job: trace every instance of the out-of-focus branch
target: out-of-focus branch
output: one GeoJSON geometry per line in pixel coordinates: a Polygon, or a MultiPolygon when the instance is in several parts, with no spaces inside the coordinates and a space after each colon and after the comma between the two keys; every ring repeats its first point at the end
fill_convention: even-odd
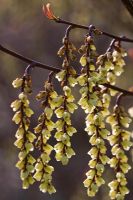
{"type": "Polygon", "coordinates": [[[133,0],[121,0],[124,5],[127,9],[128,11],[132,16],[133,18],[133,0]]]}

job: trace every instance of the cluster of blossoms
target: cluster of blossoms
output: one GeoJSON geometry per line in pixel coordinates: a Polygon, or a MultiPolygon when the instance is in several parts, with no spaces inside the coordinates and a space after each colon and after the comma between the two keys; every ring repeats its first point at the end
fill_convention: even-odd
{"type": "Polygon", "coordinates": [[[58,52],[58,55],[64,57],[62,66],[63,70],[57,74],[56,73],[56,77],[61,84],[61,85],[63,89],[63,95],[60,96],[60,100],[61,104],[55,111],[56,116],[60,119],[56,122],[56,130],[55,137],[58,142],[55,146],[54,148],[56,153],[56,159],[57,161],[61,161],[63,165],[66,165],[71,157],[76,154],[75,153],[73,149],[72,150],[70,138],[76,131],[76,129],[72,126],[71,117],[71,113],[74,113],[75,109],[77,109],[77,105],[74,102],[75,98],[72,94],[71,87],[73,87],[77,84],[76,77],[76,72],[72,66],[70,66],[70,60],[73,60],[75,56],[73,52],[77,50],[76,49],[72,43],[68,40],[68,36],[63,39],[63,45],[58,52]]]}
{"type": "MultiPolygon", "coordinates": [[[[110,45],[110,46],[104,55],[100,55],[97,59],[96,65],[97,64],[100,77],[102,77],[101,84],[108,83],[112,85],[115,85],[116,81],[116,77],[121,75],[122,74],[124,70],[123,67],[125,66],[125,62],[123,58],[127,55],[127,54],[123,48],[121,47],[120,42],[113,40],[110,45]]],[[[117,93],[109,89],[111,95],[115,95],[117,93]]]]}
{"type": "MultiPolygon", "coordinates": [[[[123,58],[127,55],[121,46],[120,41],[114,40],[111,43],[105,54],[98,56],[92,36],[92,30],[90,27],[89,34],[86,35],[84,45],[82,45],[78,52],[82,54],[80,59],[80,63],[82,67],[79,77],[70,63],[76,59],[75,52],[77,51],[75,46],[69,41],[69,32],[72,27],[70,26],[67,30],[64,38],[63,39],[63,45],[58,52],[58,56],[63,58],[62,70],[55,76],[62,88],[62,94],[58,95],[53,86],[52,81],[52,77],[54,73],[50,73],[48,80],[44,84],[44,88],[36,97],[37,100],[41,102],[42,112],[38,119],[38,125],[33,129],[36,136],[29,130],[30,126],[30,119],[33,113],[33,112],[29,106],[29,101],[28,97],[31,93],[31,77],[26,69],[24,76],[13,81],[14,88],[21,88],[21,92],[17,100],[16,100],[10,105],[15,113],[13,120],[19,127],[16,133],[16,140],[15,145],[20,149],[19,160],[16,165],[21,170],[21,178],[23,182],[23,188],[26,189],[36,181],[41,182],[39,187],[42,192],[51,194],[57,192],[52,182],[52,178],[54,169],[49,163],[51,159],[51,154],[54,149],[55,153],[55,158],[64,165],[68,164],[69,160],[75,153],[71,144],[71,138],[76,131],[72,124],[71,116],[78,107],[75,103],[75,98],[72,93],[72,89],[78,82],[81,87],[80,91],[81,97],[78,103],[84,111],[86,115],[85,121],[86,125],[85,130],[89,136],[89,143],[91,144],[91,148],[88,153],[91,158],[88,164],[89,168],[84,181],[84,185],[87,189],[87,194],[92,197],[96,195],[101,185],[105,183],[103,176],[105,166],[108,162],[116,173],[116,179],[109,183],[110,191],[109,195],[111,199],[124,200],[125,195],[128,193],[126,174],[131,167],[128,163],[128,158],[125,152],[129,150],[132,145],[131,138],[131,134],[127,129],[131,120],[120,105],[121,94],[118,96],[116,105],[113,114],[110,114],[109,109],[111,100],[111,96],[115,96],[118,91],[125,91],[121,90],[115,91],[109,88],[114,88],[117,76],[120,76],[126,63],[123,58]],[[106,140],[110,142],[113,157],[110,160],[107,155],[106,140]],[[34,149],[34,145],[39,150],[39,154],[36,160],[31,154],[34,149]],[[55,133],[54,137],[57,143],[52,147],[49,142],[55,128],[55,133]],[[111,124],[112,133],[106,129],[106,122],[111,124]],[[57,122],[53,121],[53,115],[56,114],[57,122]]],[[[130,109],[132,117],[133,117],[133,108],[130,109]]],[[[30,67],[34,67],[33,63],[30,67]]]]}
{"type": "Polygon", "coordinates": [[[86,174],[87,178],[84,182],[85,187],[87,187],[87,192],[88,196],[95,196],[96,193],[101,185],[105,182],[103,178],[102,179],[102,175],[104,171],[104,165],[108,162],[108,158],[106,155],[107,148],[106,148],[104,139],[107,139],[109,132],[105,127],[104,119],[109,113],[108,109],[110,101],[110,96],[99,86],[101,82],[102,77],[100,77],[95,65],[94,59],[96,56],[96,48],[94,44],[93,40],[91,36],[87,36],[85,41],[85,45],[81,47],[82,49],[83,54],[80,60],[80,62],[83,68],[82,69],[81,74],[78,78],[78,82],[82,87],[80,90],[81,95],[81,99],[79,100],[79,104],[85,112],[87,114],[86,119],[86,126],[85,130],[88,134],[90,137],[89,143],[93,146],[89,152],[88,153],[91,157],[91,159],[88,165],[89,165],[90,169],[86,174]]]}
{"type": "Polygon", "coordinates": [[[125,155],[125,151],[128,151],[132,145],[131,138],[131,132],[127,131],[126,128],[128,128],[130,123],[132,120],[124,110],[124,108],[119,106],[120,105],[116,105],[114,108],[114,112],[112,115],[107,118],[107,122],[111,125],[112,131],[111,137],[110,135],[108,139],[109,141],[111,146],[113,146],[111,151],[113,156],[110,160],[109,163],[111,167],[115,169],[116,175],[116,179],[109,183],[110,191],[109,196],[110,194],[111,199],[123,200],[126,194],[130,193],[129,192],[128,188],[126,187],[127,183],[127,179],[126,179],[125,175],[131,168],[131,167],[128,163],[128,158],[126,154],[125,155]]]}
{"type": "Polygon", "coordinates": [[[47,192],[50,194],[55,193],[56,191],[52,183],[52,174],[54,170],[54,168],[50,165],[49,164],[50,159],[51,161],[50,155],[53,149],[53,148],[49,143],[48,145],[48,140],[51,138],[52,132],[55,127],[55,123],[52,121],[53,111],[58,104],[57,96],[58,96],[56,92],[53,87],[52,83],[50,81],[46,81],[44,85],[44,90],[39,92],[40,93],[36,96],[37,100],[41,100],[41,104],[43,109],[43,113],[39,116],[38,120],[39,124],[36,126],[34,130],[36,134],[38,134],[37,140],[36,142],[36,146],[40,151],[41,153],[37,160],[37,162],[35,166],[35,172],[34,177],[36,180],[41,182],[40,187],[39,187],[42,192],[47,192]]]}
{"type": "Polygon", "coordinates": [[[34,169],[34,164],[36,160],[35,160],[31,154],[31,150],[32,152],[34,149],[33,143],[36,137],[29,129],[30,127],[30,118],[33,114],[33,112],[29,106],[29,104],[28,95],[31,94],[31,79],[30,75],[24,75],[23,78],[18,78],[12,82],[14,88],[21,88],[21,92],[19,95],[18,99],[13,102],[12,102],[11,106],[15,114],[12,119],[19,127],[15,135],[17,139],[15,142],[15,144],[20,150],[19,156],[19,160],[16,165],[18,169],[19,168],[21,172],[21,174],[20,175],[23,182],[23,188],[26,189],[30,186],[29,185],[34,183],[33,175],[34,169]]]}

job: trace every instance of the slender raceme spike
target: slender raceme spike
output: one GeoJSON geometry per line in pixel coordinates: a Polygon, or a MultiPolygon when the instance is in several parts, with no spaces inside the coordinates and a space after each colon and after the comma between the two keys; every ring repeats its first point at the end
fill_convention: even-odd
{"type": "Polygon", "coordinates": [[[124,199],[125,195],[129,193],[129,191],[127,187],[127,182],[126,175],[131,168],[131,167],[128,163],[128,158],[125,152],[125,151],[129,151],[130,147],[132,146],[131,137],[131,132],[127,130],[126,130],[129,126],[132,120],[131,119],[125,111],[123,107],[120,106],[120,102],[122,98],[123,94],[120,94],[118,97],[116,105],[114,108],[114,111],[112,115],[111,115],[107,118],[107,122],[111,125],[112,133],[108,138],[109,141],[111,146],[112,146],[112,157],[109,162],[110,166],[115,169],[115,179],[110,182],[109,185],[110,189],[110,193],[109,194],[111,199],[124,199]]]}
{"type": "Polygon", "coordinates": [[[17,162],[16,167],[19,168],[20,172],[21,179],[23,183],[23,188],[26,189],[30,187],[28,186],[34,183],[33,173],[34,171],[34,164],[36,160],[35,160],[31,154],[31,153],[34,149],[34,147],[33,143],[36,137],[30,130],[30,119],[34,112],[32,110],[29,105],[29,101],[28,97],[31,93],[31,77],[29,74],[25,73],[23,77],[15,79],[12,84],[14,88],[21,88],[21,92],[19,95],[18,99],[13,102],[12,102],[11,106],[15,114],[12,119],[19,127],[15,135],[17,139],[14,144],[20,149],[19,157],[19,161],[17,162]]]}
{"type": "Polygon", "coordinates": [[[75,99],[72,93],[71,87],[73,87],[77,84],[76,77],[76,72],[72,66],[70,65],[70,61],[75,59],[75,55],[74,53],[76,50],[75,46],[71,43],[69,39],[69,35],[70,31],[73,27],[69,26],[66,31],[66,35],[63,39],[63,46],[59,49],[58,54],[61,58],[63,55],[64,59],[63,57],[62,71],[57,74],[56,73],[56,77],[61,84],[63,90],[63,94],[61,97],[61,105],[56,109],[55,113],[57,117],[59,119],[56,123],[56,131],[55,137],[57,141],[57,143],[54,148],[56,153],[56,159],[57,161],[61,161],[63,165],[66,165],[71,157],[76,154],[75,153],[73,149],[72,150],[70,138],[76,131],[76,130],[72,125],[71,118],[71,114],[74,113],[75,109],[77,109],[77,105],[74,102],[75,99]]]}
{"type": "Polygon", "coordinates": [[[55,127],[55,125],[52,119],[54,109],[58,106],[58,96],[55,90],[54,89],[52,82],[52,75],[50,72],[49,78],[44,84],[44,89],[37,94],[36,99],[40,101],[41,99],[41,103],[43,110],[42,114],[39,116],[38,120],[38,124],[35,128],[34,130],[37,135],[36,147],[39,149],[40,153],[39,158],[38,156],[37,162],[35,166],[35,173],[34,178],[41,183],[39,187],[42,192],[47,192],[50,194],[55,193],[56,191],[52,183],[52,174],[54,170],[54,168],[50,165],[49,164],[50,159],[51,161],[50,155],[53,149],[53,148],[48,142],[52,135],[52,132],[55,127]]]}

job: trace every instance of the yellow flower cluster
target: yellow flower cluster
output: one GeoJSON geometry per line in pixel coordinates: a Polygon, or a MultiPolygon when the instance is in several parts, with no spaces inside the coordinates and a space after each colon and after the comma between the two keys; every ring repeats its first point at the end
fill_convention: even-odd
{"type": "MultiPolygon", "coordinates": [[[[123,48],[121,47],[120,43],[116,42],[114,42],[113,47],[108,50],[107,50],[105,54],[101,55],[97,58],[97,60],[96,64],[97,64],[100,77],[102,77],[101,82],[101,84],[108,83],[112,85],[115,85],[117,76],[120,76],[123,72],[124,71],[123,67],[125,66],[125,62],[123,58],[127,55],[127,54],[123,48]]],[[[110,90],[112,89],[107,89],[111,92],[110,93],[112,96],[116,94],[117,92],[110,90]]]]}
{"type": "Polygon", "coordinates": [[[74,113],[75,109],[77,109],[77,105],[74,102],[75,98],[72,94],[71,87],[74,87],[77,83],[77,81],[75,77],[76,76],[76,72],[72,66],[70,66],[70,60],[74,60],[74,53],[73,53],[76,49],[73,44],[69,41],[67,37],[66,36],[63,40],[63,47],[59,50],[58,55],[60,56],[64,56],[63,63],[62,68],[63,66],[63,70],[57,74],[56,73],[56,77],[61,84],[63,88],[63,94],[60,98],[60,102],[61,102],[60,106],[55,110],[56,117],[60,119],[56,122],[56,130],[55,137],[58,142],[55,146],[54,149],[56,153],[56,157],[55,155],[57,161],[61,161],[63,165],[66,165],[71,157],[76,154],[75,153],[73,149],[72,150],[70,138],[76,131],[76,129],[72,126],[71,119],[71,113],[74,113]]]}
{"type": "Polygon", "coordinates": [[[31,77],[28,75],[24,76],[22,77],[24,78],[18,78],[12,82],[14,88],[21,88],[21,92],[19,95],[18,99],[13,102],[12,102],[11,106],[15,114],[12,119],[19,127],[15,135],[17,139],[14,144],[20,149],[19,158],[19,160],[16,165],[20,170],[21,171],[20,175],[23,183],[23,188],[26,189],[30,186],[29,185],[34,183],[34,180],[32,175],[34,171],[34,164],[36,160],[33,157],[30,152],[32,152],[34,149],[33,143],[36,137],[29,129],[30,125],[30,118],[33,114],[33,112],[29,106],[29,103],[28,96],[31,92],[31,77]]]}
{"type": "Polygon", "coordinates": [[[128,158],[126,154],[125,155],[125,151],[128,151],[132,145],[132,143],[130,139],[131,137],[131,133],[125,129],[128,128],[131,121],[132,121],[130,117],[129,117],[127,113],[125,113],[124,108],[117,105],[116,105],[114,109],[114,114],[112,115],[107,118],[107,122],[111,125],[112,130],[112,134],[110,135],[108,139],[112,147],[112,153],[113,157],[110,159],[109,163],[112,168],[114,168],[114,169],[116,173],[116,177],[113,181],[109,183],[110,191],[110,193],[109,194],[111,199],[122,200],[124,199],[125,195],[129,193],[129,191],[126,185],[127,185],[127,180],[125,176],[125,175],[131,168],[131,167],[128,163],[128,158]]]}
{"type": "MultiPolygon", "coordinates": [[[[63,58],[62,70],[54,76],[60,83],[62,90],[61,95],[58,95],[53,86],[52,81],[53,72],[50,73],[47,81],[45,81],[43,90],[38,93],[36,99],[41,102],[42,112],[38,119],[38,124],[34,129],[35,136],[30,130],[30,119],[33,113],[29,105],[29,96],[32,92],[31,87],[31,77],[28,72],[28,71],[34,64],[28,67],[25,72],[24,76],[13,81],[14,88],[20,88],[21,92],[18,97],[19,98],[10,104],[14,112],[13,120],[19,127],[15,135],[17,139],[14,144],[20,149],[19,160],[16,165],[20,170],[21,178],[23,182],[23,188],[26,189],[37,180],[40,184],[39,188],[42,192],[51,194],[57,192],[52,182],[54,167],[49,164],[51,160],[51,154],[54,149],[55,153],[55,158],[64,165],[68,164],[69,160],[75,153],[72,147],[71,138],[76,131],[72,124],[71,116],[78,107],[75,103],[75,98],[72,92],[72,89],[77,83],[81,86],[80,91],[81,96],[78,103],[84,111],[86,115],[85,122],[85,130],[89,137],[89,143],[91,144],[91,148],[88,153],[91,158],[88,164],[89,168],[86,174],[86,178],[84,181],[84,185],[87,189],[87,194],[91,197],[95,196],[99,189],[105,182],[103,178],[103,174],[107,163],[116,171],[116,178],[109,183],[110,191],[110,198],[116,200],[124,200],[125,195],[129,193],[126,176],[131,167],[128,163],[128,158],[125,152],[129,150],[132,145],[131,138],[131,134],[127,129],[131,121],[131,119],[120,105],[120,99],[125,93],[119,95],[113,114],[110,114],[109,109],[111,100],[111,96],[115,96],[117,92],[109,88],[108,86],[115,85],[117,76],[120,76],[125,65],[124,58],[126,55],[125,51],[123,50],[119,41],[113,40],[105,54],[98,56],[92,36],[92,32],[91,28],[86,36],[85,41],[79,50],[81,54],[80,63],[82,67],[80,75],[78,77],[75,70],[71,65],[71,61],[75,60],[76,47],[70,42],[69,37],[71,26],[66,30],[66,34],[62,41],[63,45],[58,52],[58,56],[63,58]],[[109,141],[112,148],[111,150],[113,155],[111,159],[108,158],[105,139],[109,141]],[[52,136],[52,132],[55,128],[55,134],[56,144],[52,147],[49,141],[52,136]],[[34,145],[39,150],[39,154],[36,160],[31,154],[34,149],[34,145]],[[109,132],[106,127],[106,122],[111,125],[112,133],[109,132]],[[58,119],[55,122],[53,119],[54,113],[58,119]]],[[[133,116],[133,108],[129,108],[129,112],[132,118],[133,116]]]]}
{"type": "Polygon", "coordinates": [[[90,169],[86,174],[87,178],[84,182],[84,186],[87,187],[87,192],[88,196],[95,196],[100,186],[105,183],[104,178],[103,180],[102,175],[104,171],[104,165],[108,162],[108,158],[106,154],[107,148],[106,148],[104,140],[107,139],[109,132],[105,127],[104,119],[109,113],[108,109],[110,102],[110,96],[104,91],[102,89],[99,85],[101,83],[102,79],[102,78],[98,72],[97,72],[94,61],[94,58],[96,54],[96,48],[94,45],[92,38],[89,35],[86,39],[86,42],[83,48],[83,45],[82,48],[83,55],[80,60],[80,62],[83,68],[82,69],[82,73],[78,78],[78,83],[82,86],[81,90],[80,88],[81,98],[78,103],[80,105],[87,115],[86,118],[86,126],[85,130],[88,134],[90,137],[89,143],[93,146],[89,152],[87,153],[91,156],[91,160],[88,164],[90,168],[90,169]]]}
{"type": "Polygon", "coordinates": [[[73,103],[74,99],[73,95],[71,93],[71,89],[67,86],[63,86],[64,96],[62,96],[62,103],[60,107],[55,110],[56,117],[60,119],[56,122],[56,130],[55,137],[58,142],[55,146],[54,148],[56,153],[56,159],[57,161],[61,161],[63,165],[66,165],[71,157],[76,154],[75,153],[71,146],[70,136],[71,138],[76,131],[76,130],[72,125],[71,120],[71,116],[70,114],[74,112],[75,109],[77,109],[77,106],[73,103]]]}
{"type": "Polygon", "coordinates": [[[72,87],[73,87],[77,84],[76,73],[75,69],[70,65],[70,61],[74,59],[75,58],[75,54],[74,54],[76,50],[76,47],[71,43],[67,37],[64,37],[63,40],[63,46],[59,49],[58,54],[61,58],[62,56],[64,57],[63,60],[62,68],[63,68],[56,76],[56,77],[61,84],[63,86],[68,85],[72,87]]]}
{"type": "Polygon", "coordinates": [[[73,62],[76,58],[75,53],[76,52],[76,48],[72,42],[70,42],[69,38],[65,36],[62,41],[63,45],[59,50],[57,53],[58,56],[61,57],[66,57],[66,53],[67,51],[67,55],[73,62]]]}
{"type": "Polygon", "coordinates": [[[35,172],[34,177],[36,180],[41,182],[40,186],[39,187],[42,192],[47,192],[50,194],[55,193],[56,191],[52,183],[52,174],[54,170],[54,168],[50,165],[49,164],[50,159],[51,161],[50,155],[53,148],[49,143],[48,145],[48,141],[50,138],[52,133],[51,133],[55,127],[55,125],[51,118],[52,118],[53,114],[53,109],[54,111],[55,107],[59,105],[58,96],[56,92],[54,90],[52,83],[51,83],[48,81],[46,81],[44,85],[44,90],[40,92],[39,93],[36,98],[38,99],[36,100],[41,100],[42,108],[43,108],[43,112],[40,116],[38,120],[39,124],[36,126],[34,130],[36,134],[38,134],[36,145],[39,149],[41,152],[40,156],[38,157],[37,162],[35,166],[35,172]]]}

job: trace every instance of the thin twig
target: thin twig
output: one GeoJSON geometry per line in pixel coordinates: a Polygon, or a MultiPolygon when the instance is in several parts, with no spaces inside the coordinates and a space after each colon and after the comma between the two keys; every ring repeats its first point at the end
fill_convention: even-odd
{"type": "Polygon", "coordinates": [[[125,94],[121,93],[117,96],[116,102],[116,106],[120,106],[120,103],[123,96],[125,96],[125,94]]]}
{"type": "Polygon", "coordinates": [[[68,38],[69,38],[70,31],[75,27],[71,25],[67,27],[69,28],[66,29],[65,37],[68,38]]]}
{"type": "Polygon", "coordinates": [[[32,63],[30,64],[26,67],[24,75],[26,75],[24,76],[30,75],[31,70],[36,66],[36,63],[32,63]]]}
{"type": "Polygon", "coordinates": [[[30,64],[34,63],[36,67],[43,68],[41,69],[46,69],[52,71],[58,72],[61,70],[59,68],[55,68],[55,67],[44,64],[31,59],[24,56],[6,48],[1,45],[0,46],[0,50],[8,54],[21,60],[29,64],[30,64]]]}
{"type": "MultiPolygon", "coordinates": [[[[54,72],[57,73],[61,71],[62,70],[56,67],[50,66],[39,62],[26,57],[13,51],[6,48],[1,45],[0,46],[0,50],[6,53],[7,54],[8,54],[21,60],[26,63],[30,64],[34,63],[34,67],[38,67],[40,68],[49,70],[54,72]]],[[[127,90],[125,90],[116,86],[115,86],[108,84],[103,84],[105,87],[121,92],[127,96],[133,96],[133,92],[131,92],[127,90]]]]}
{"type": "Polygon", "coordinates": [[[133,92],[131,92],[127,90],[120,88],[116,86],[105,83],[106,84],[103,84],[105,87],[118,91],[122,93],[126,96],[133,96],[133,92]]]}
{"type": "Polygon", "coordinates": [[[48,82],[51,83],[52,81],[53,76],[54,78],[55,73],[56,72],[51,71],[48,76],[48,82]]]}
{"type": "MultiPolygon", "coordinates": [[[[124,36],[125,37],[120,37],[109,33],[96,28],[94,28],[94,32],[98,33],[99,35],[103,35],[119,40],[125,42],[133,43],[133,39],[128,38],[124,36]]],[[[64,24],[73,26],[73,28],[78,28],[88,30],[89,28],[89,26],[86,26],[78,24],[64,20],[60,18],[58,18],[54,20],[55,22],[64,24]]]]}

